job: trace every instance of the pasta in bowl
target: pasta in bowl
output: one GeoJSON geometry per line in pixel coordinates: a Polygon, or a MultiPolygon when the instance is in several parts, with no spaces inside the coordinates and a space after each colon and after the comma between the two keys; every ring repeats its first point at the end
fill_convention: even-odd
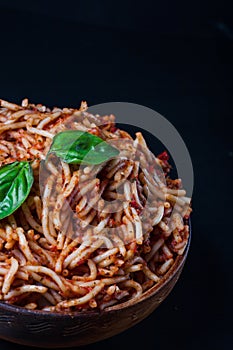
{"type": "Polygon", "coordinates": [[[86,103],[82,103],[80,109],[58,108],[50,109],[42,105],[30,104],[26,99],[19,105],[0,100],[0,282],[0,324],[2,309],[12,321],[12,327],[1,330],[3,338],[27,344],[42,346],[64,346],[81,345],[108,337],[125,329],[144,318],[159,305],[173,287],[180,273],[186,257],[190,238],[189,216],[191,212],[190,203],[180,179],[172,180],[169,176],[170,169],[168,153],[164,152],[156,157],[150,152],[141,133],[137,132],[134,140],[126,131],[117,128],[114,115],[101,116],[88,113],[86,103]],[[22,318],[23,322],[12,338],[15,317],[22,318]],[[40,332],[47,333],[43,340],[39,338],[40,332]],[[50,334],[57,334],[56,338],[48,340],[50,334]],[[27,339],[22,336],[26,332],[30,334],[27,339]],[[100,329],[95,327],[98,319],[100,329]],[[32,314],[35,324],[30,321],[32,314]]]}

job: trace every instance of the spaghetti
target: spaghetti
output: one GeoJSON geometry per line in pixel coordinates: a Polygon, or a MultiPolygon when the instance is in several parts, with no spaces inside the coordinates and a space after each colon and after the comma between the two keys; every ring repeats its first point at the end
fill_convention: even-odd
{"type": "Polygon", "coordinates": [[[50,109],[42,105],[30,104],[25,98],[20,106],[0,99],[0,167],[18,161],[29,161],[33,170],[34,182],[29,195],[26,200],[14,213],[0,221],[0,300],[30,309],[47,310],[58,312],[80,310],[103,309],[130,299],[138,299],[148,289],[160,281],[174,263],[177,256],[183,254],[189,238],[189,228],[187,220],[191,212],[190,203],[180,179],[173,180],[168,177],[170,167],[166,151],[156,158],[149,150],[141,133],[137,133],[134,141],[127,132],[116,128],[114,115],[96,116],[87,112],[87,105],[83,101],[79,109],[63,108],[50,109]],[[46,164],[45,160],[55,135],[66,130],[80,130],[97,136],[110,143],[119,150],[119,156],[97,165],[81,165],[69,164],[53,156],[46,164]]]}

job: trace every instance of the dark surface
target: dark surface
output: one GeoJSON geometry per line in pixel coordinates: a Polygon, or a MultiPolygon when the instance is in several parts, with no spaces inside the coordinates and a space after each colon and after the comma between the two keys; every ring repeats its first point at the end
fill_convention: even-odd
{"type": "MultiPolygon", "coordinates": [[[[230,2],[223,1],[189,2],[182,4],[175,2],[152,5],[143,2],[144,6],[140,9],[140,5],[131,1],[125,1],[125,5],[112,11],[106,1],[100,1],[93,11],[89,1],[84,5],[78,1],[54,6],[55,2],[41,2],[41,6],[25,1],[1,1],[0,6],[0,33],[1,37],[0,52],[0,97],[13,101],[18,101],[27,96],[31,101],[60,106],[77,106],[83,98],[91,105],[104,102],[117,101],[133,102],[150,107],[163,115],[177,128],[187,145],[193,161],[195,176],[193,227],[193,239],[190,253],[180,280],[172,293],[160,307],[147,319],[133,328],[120,335],[97,344],[91,345],[85,349],[99,349],[120,348],[127,343],[131,348],[184,349],[230,349],[233,340],[231,331],[232,289],[230,282],[232,278],[232,151],[232,51],[233,39],[230,2]]],[[[23,347],[0,341],[1,350],[24,349],[23,347]]]]}

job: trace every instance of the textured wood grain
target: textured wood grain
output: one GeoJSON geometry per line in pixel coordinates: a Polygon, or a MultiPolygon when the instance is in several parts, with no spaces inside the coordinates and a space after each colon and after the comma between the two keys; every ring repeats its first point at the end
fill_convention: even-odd
{"type": "Polygon", "coordinates": [[[0,338],[16,343],[40,347],[54,348],[65,347],[80,346],[95,342],[112,336],[121,332],[136,324],[145,318],[157,308],[167,296],[173,288],[179,277],[186,259],[189,247],[187,247],[185,255],[177,258],[173,266],[165,276],[160,283],[148,290],[137,302],[133,301],[129,301],[122,304],[111,307],[102,312],[97,312],[65,314],[58,314],[46,312],[27,310],[23,308],[5,304],[0,302],[0,338]]]}

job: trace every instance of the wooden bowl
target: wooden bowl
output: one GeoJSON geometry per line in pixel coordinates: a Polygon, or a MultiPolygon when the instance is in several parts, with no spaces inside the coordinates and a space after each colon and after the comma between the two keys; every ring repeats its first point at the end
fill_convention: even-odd
{"type": "Polygon", "coordinates": [[[115,335],[131,327],[141,321],[154,311],[162,302],[172,290],[180,275],[182,270],[189,250],[191,235],[191,226],[190,228],[190,235],[188,244],[184,255],[176,258],[175,262],[171,268],[158,284],[154,286],[144,293],[141,298],[135,301],[131,300],[126,302],[109,308],[101,312],[88,312],[82,313],[78,312],[62,314],[49,312],[30,310],[0,302],[0,338],[9,341],[20,344],[39,347],[56,348],[79,346],[85,345],[105,339],[115,335]]]}

